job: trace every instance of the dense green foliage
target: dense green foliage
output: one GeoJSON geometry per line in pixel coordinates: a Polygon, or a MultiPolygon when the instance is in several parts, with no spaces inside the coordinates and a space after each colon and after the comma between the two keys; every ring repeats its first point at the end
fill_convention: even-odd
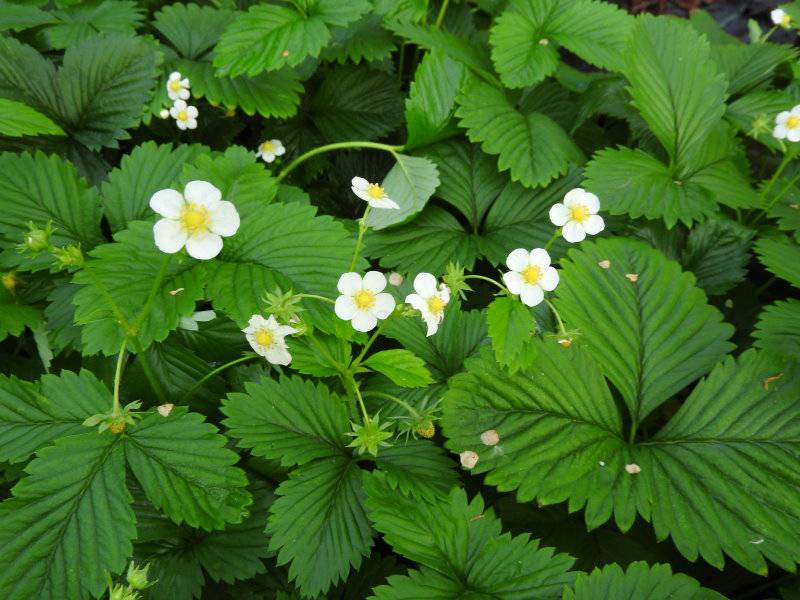
{"type": "Polygon", "coordinates": [[[222,0],[199,4],[122,0],[0,1],[0,599],[11,600],[251,598],[377,600],[800,598],[800,295],[800,105],[800,54],[788,43],[800,18],[800,2],[785,5],[775,25],[750,21],[747,42],[728,34],[707,11],[680,17],[631,14],[606,0],[222,0]]]}

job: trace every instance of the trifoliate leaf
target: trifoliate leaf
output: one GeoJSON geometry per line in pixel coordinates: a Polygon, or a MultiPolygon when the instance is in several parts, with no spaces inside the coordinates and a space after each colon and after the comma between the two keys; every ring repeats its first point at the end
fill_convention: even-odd
{"type": "Polygon", "coordinates": [[[456,113],[470,140],[481,144],[481,149],[490,154],[499,155],[498,164],[500,172],[509,169],[512,180],[517,181],[528,187],[544,186],[554,178],[565,173],[570,165],[582,162],[582,153],[561,127],[548,117],[539,112],[523,113],[518,111],[500,90],[481,82],[475,82],[464,88],[458,100],[460,106],[456,113]]]}
{"type": "Polygon", "coordinates": [[[795,288],[800,288],[800,245],[784,237],[763,237],[756,242],[754,248],[761,262],[770,272],[792,284],[795,288]]]}
{"type": "MultiPolygon", "coordinates": [[[[627,50],[624,73],[631,85],[629,90],[635,105],[672,160],[681,165],[690,157],[690,152],[703,143],[710,130],[716,126],[724,112],[727,83],[724,75],[719,74],[711,58],[708,42],[687,24],[675,19],[659,19],[645,15],[636,22],[627,50]]],[[[692,167],[688,161],[685,166],[692,167]]]]}
{"type": "Polygon", "coordinates": [[[331,585],[346,579],[351,568],[358,569],[364,556],[369,554],[372,543],[372,531],[363,505],[362,472],[354,460],[340,456],[313,461],[295,469],[276,491],[276,498],[271,507],[267,530],[271,536],[269,548],[278,552],[277,561],[280,566],[289,563],[289,577],[301,590],[303,597],[312,598],[327,591],[331,585]]]}
{"type": "Polygon", "coordinates": [[[152,503],[178,524],[185,522],[191,526],[210,530],[223,528],[226,523],[240,523],[251,500],[245,489],[247,478],[242,470],[233,466],[239,459],[236,453],[224,447],[227,440],[219,434],[214,426],[204,422],[204,417],[196,413],[187,413],[179,408],[165,418],[157,412],[150,413],[126,433],[125,452],[128,465],[152,503]]]}
{"type": "Polygon", "coordinates": [[[796,367],[764,353],[749,350],[736,361],[729,357],[700,382],[668,424],[652,437],[639,438],[641,432],[624,433],[618,409],[593,359],[581,348],[564,349],[553,342],[538,342],[542,348],[533,368],[509,377],[489,357],[468,363],[468,372],[452,378],[443,405],[443,425],[450,449],[459,452],[469,449],[480,455],[472,473],[487,473],[486,482],[506,491],[517,490],[518,500],[548,504],[568,500],[571,511],[584,507],[587,526],[594,529],[614,515],[616,523],[624,532],[632,525],[637,512],[653,523],[658,540],[671,536],[678,550],[691,561],[699,557],[722,569],[723,551],[748,569],[765,574],[765,558],[788,567],[800,557],[800,546],[790,533],[798,528],[797,496],[791,492],[798,484],[796,470],[791,468],[800,418],[800,404],[791,396],[800,376],[796,367]],[[497,431],[499,444],[490,448],[479,443],[479,435],[490,428],[497,431]]]}
{"type": "Polygon", "coordinates": [[[393,75],[363,67],[348,66],[335,67],[328,73],[320,87],[309,101],[310,118],[322,133],[329,141],[364,140],[378,140],[396,128],[402,120],[402,99],[399,82],[393,75]]]}
{"type": "Polygon", "coordinates": [[[753,336],[757,347],[779,353],[789,357],[800,355],[800,300],[791,298],[786,301],[779,301],[765,307],[759,316],[753,336]]]}
{"type": "Polygon", "coordinates": [[[509,296],[503,296],[494,299],[488,306],[486,314],[488,329],[496,359],[500,364],[507,366],[512,373],[531,364],[536,356],[530,344],[531,339],[537,328],[536,323],[530,309],[523,304],[519,299],[509,296]]]}
{"type": "Polygon", "coordinates": [[[602,600],[608,598],[646,598],[650,600],[723,600],[724,596],[712,590],[701,587],[699,582],[689,576],[678,573],[673,574],[670,565],[657,565],[650,566],[641,561],[630,563],[624,572],[618,564],[610,564],[600,569],[596,568],[590,573],[578,573],[573,587],[564,590],[563,600],[602,600]]]}
{"type": "Polygon", "coordinates": [[[394,153],[396,163],[383,180],[382,185],[387,195],[399,205],[399,209],[373,210],[367,218],[368,225],[376,230],[380,230],[390,226],[402,223],[423,209],[439,184],[439,176],[437,167],[434,163],[426,158],[394,153]]]}
{"type": "Polygon", "coordinates": [[[582,337],[605,374],[619,390],[637,423],[676,392],[707,372],[733,347],[728,341],[734,329],[722,321],[722,315],[706,301],[705,294],[695,286],[695,279],[658,251],[636,241],[614,238],[582,243],[580,249],[570,251],[568,260],[562,261],[561,281],[556,291],[556,305],[568,326],[580,329],[582,337]],[[609,268],[600,268],[599,261],[610,261],[609,268]]]}
{"type": "Polygon", "coordinates": [[[44,115],[22,103],[0,98],[0,134],[11,137],[19,137],[29,135],[64,135],[64,131],[55,123],[44,115]]]}
{"type": "MultiPolygon", "coordinates": [[[[197,60],[216,44],[226,27],[233,22],[235,15],[233,11],[207,6],[199,6],[195,4],[171,4],[165,6],[155,14],[153,25],[170,43],[183,58],[197,60]]],[[[195,81],[193,76],[190,81],[194,93],[195,81]]],[[[183,77],[187,74],[182,72],[183,77]]]]}
{"type": "Polygon", "coordinates": [[[363,16],[357,21],[346,26],[332,29],[330,44],[321,52],[320,59],[328,61],[335,61],[343,65],[347,60],[359,65],[362,61],[373,62],[388,58],[394,50],[396,46],[392,33],[383,28],[381,16],[374,14],[368,14],[363,16]]]}
{"type": "Polygon", "coordinates": [[[559,63],[558,44],[562,45],[588,62],[598,66],[616,70],[620,68],[626,40],[634,20],[624,11],[610,4],[588,0],[512,0],[509,8],[498,17],[490,32],[490,42],[493,48],[492,58],[504,84],[509,87],[525,87],[537,83],[554,72],[559,63]]]}
{"type": "Polygon", "coordinates": [[[14,497],[0,504],[0,543],[4,551],[0,554],[0,589],[7,600],[15,600],[99,597],[106,587],[106,574],[121,573],[132,551],[131,541],[136,535],[135,519],[130,504],[132,499],[125,485],[125,456],[121,437],[106,431],[102,434],[92,431],[62,438],[53,445],[42,450],[26,469],[28,473],[12,490],[14,497]]]}
{"type": "Polygon", "coordinates": [[[250,8],[248,12],[239,14],[236,19],[223,33],[215,50],[214,66],[224,75],[233,76],[245,74],[253,76],[262,72],[300,64],[307,56],[316,57],[331,38],[330,28],[334,26],[343,27],[356,20],[370,9],[367,0],[302,0],[292,8],[274,5],[257,5],[250,8]]]}
{"type": "Polygon", "coordinates": [[[252,77],[236,77],[216,76],[210,62],[180,60],[175,62],[175,67],[185,76],[190,78],[192,95],[206,99],[213,104],[220,104],[229,109],[239,108],[247,115],[259,114],[265,117],[287,118],[293,116],[297,111],[303,89],[296,72],[288,68],[262,74],[252,77]]]}
{"type": "Polygon", "coordinates": [[[465,76],[465,66],[449,57],[441,50],[434,49],[425,56],[418,66],[414,80],[410,85],[409,96],[405,104],[405,115],[408,134],[406,148],[423,146],[450,136],[458,130],[452,122],[455,110],[455,99],[465,76]]]}
{"type": "Polygon", "coordinates": [[[323,386],[296,378],[282,378],[278,381],[264,378],[258,383],[245,383],[245,393],[230,393],[221,410],[228,417],[223,422],[230,430],[232,436],[239,439],[238,446],[251,449],[254,454],[266,458],[280,460],[283,466],[301,465],[316,459],[334,459],[338,457],[350,457],[345,434],[349,429],[347,405],[343,399],[331,393],[323,386]]]}
{"type": "Polygon", "coordinates": [[[137,6],[136,2],[125,0],[106,0],[96,3],[89,3],[64,8],[51,13],[56,17],[57,22],[44,28],[44,37],[50,47],[57,49],[69,48],[99,33],[116,33],[132,36],[143,19],[142,9],[137,6]]]}
{"type": "Polygon", "coordinates": [[[490,509],[484,510],[483,499],[478,495],[469,503],[463,489],[456,489],[429,502],[415,500],[397,493],[387,482],[383,473],[375,472],[364,477],[368,497],[369,517],[395,551],[424,566],[421,571],[412,571],[406,576],[390,576],[387,586],[375,588],[376,600],[402,599],[430,599],[453,600],[470,597],[491,597],[510,600],[514,598],[557,598],[565,584],[572,583],[575,574],[568,572],[574,560],[565,554],[555,554],[551,548],[539,548],[538,541],[529,539],[529,533],[514,537],[509,534],[500,534],[501,524],[490,509]]]}
{"type": "Polygon", "coordinates": [[[134,336],[140,345],[133,347],[145,349],[154,341],[163,341],[171,331],[177,327],[182,316],[187,316],[195,312],[195,301],[202,298],[204,281],[202,268],[196,260],[182,254],[170,255],[160,252],[154,244],[152,224],[135,220],[128,228],[115,234],[115,242],[99,246],[89,254],[83,268],[75,274],[73,281],[83,286],[74,297],[76,323],[83,325],[82,332],[83,349],[86,354],[101,352],[106,355],[117,354],[124,338],[134,336]]]}
{"type": "Polygon", "coordinates": [[[453,463],[440,448],[428,440],[418,440],[410,439],[404,442],[398,441],[388,448],[382,448],[375,460],[376,464],[385,474],[386,483],[395,489],[399,489],[402,493],[423,500],[432,500],[438,496],[446,495],[458,480],[453,463]]]}
{"type": "Polygon", "coordinates": [[[32,221],[37,228],[42,229],[51,221],[53,232],[49,244],[60,247],[70,244],[81,244],[84,249],[92,247],[103,239],[100,229],[101,211],[97,192],[78,176],[72,164],[54,156],[47,156],[38,152],[34,155],[6,153],[0,154],[0,244],[7,248],[23,243],[25,234],[29,230],[28,223],[32,221]]]}
{"type": "Polygon", "coordinates": [[[384,374],[396,384],[403,387],[424,387],[434,382],[430,373],[425,367],[424,361],[405,348],[381,351],[371,355],[362,363],[371,369],[384,374]]]}
{"type": "Polygon", "coordinates": [[[58,375],[43,375],[39,383],[32,383],[12,377],[0,376],[0,461],[19,462],[25,460],[37,450],[47,446],[59,437],[86,432],[82,423],[87,417],[107,410],[111,403],[111,397],[107,389],[91,372],[83,370],[79,375],[65,369],[58,375]]]}
{"type": "Polygon", "coordinates": [[[101,189],[105,215],[114,232],[124,229],[132,221],[146,219],[155,214],[149,206],[149,200],[156,191],[172,187],[185,164],[193,162],[206,148],[200,145],[182,144],[174,148],[171,144],[159,145],[152,141],[148,141],[132,149],[130,153],[123,156],[118,167],[110,172],[101,189]]]}

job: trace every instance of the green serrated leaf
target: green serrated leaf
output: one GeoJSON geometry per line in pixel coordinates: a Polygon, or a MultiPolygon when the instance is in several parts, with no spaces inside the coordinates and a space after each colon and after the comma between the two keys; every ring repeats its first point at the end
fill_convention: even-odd
{"type": "MultiPolygon", "coordinates": [[[[216,44],[226,27],[233,22],[235,15],[233,11],[207,6],[199,6],[195,4],[171,4],[165,6],[154,15],[153,25],[170,43],[182,57],[190,59],[198,59],[216,44]]],[[[192,77],[191,82],[193,88],[195,83],[192,77]]]]}
{"type": "Polygon", "coordinates": [[[536,330],[536,324],[531,312],[519,299],[508,296],[503,296],[494,299],[488,306],[486,314],[489,334],[496,359],[501,364],[508,367],[512,373],[531,364],[536,355],[531,349],[530,341],[536,330]]]}
{"type": "Polygon", "coordinates": [[[330,44],[321,52],[320,59],[328,61],[335,61],[343,65],[347,60],[359,65],[362,61],[374,62],[389,58],[396,46],[392,33],[382,27],[382,18],[376,14],[367,14],[349,25],[332,29],[330,44]]]}
{"type": "Polygon", "coordinates": [[[404,222],[423,209],[439,184],[439,174],[436,165],[426,158],[394,153],[396,163],[383,180],[382,187],[386,190],[386,194],[399,205],[399,209],[381,210],[373,210],[367,218],[367,224],[374,229],[379,230],[404,222]]]}
{"type": "Polygon", "coordinates": [[[403,387],[424,387],[434,382],[430,373],[425,367],[425,362],[408,350],[402,349],[394,349],[381,351],[371,355],[363,362],[364,366],[381,373],[385,375],[396,384],[403,387]]]}
{"type": "Polygon", "coordinates": [[[22,103],[0,98],[0,134],[11,137],[19,137],[29,135],[64,135],[64,131],[55,123],[44,115],[22,103]]]}
{"type": "Polygon", "coordinates": [[[800,288],[800,245],[784,237],[765,237],[760,239],[755,243],[754,248],[761,262],[770,272],[792,284],[795,288],[800,288]]]}
{"type": "Polygon", "coordinates": [[[800,300],[790,298],[786,301],[779,301],[765,307],[759,316],[753,336],[755,337],[755,346],[791,357],[800,355],[800,300]]]}
{"type": "Polygon", "coordinates": [[[390,447],[382,448],[375,460],[376,464],[386,475],[386,481],[393,489],[398,489],[404,494],[423,500],[431,500],[439,496],[446,495],[457,482],[457,477],[453,463],[440,448],[428,440],[408,440],[404,442],[396,442],[390,447]]]}

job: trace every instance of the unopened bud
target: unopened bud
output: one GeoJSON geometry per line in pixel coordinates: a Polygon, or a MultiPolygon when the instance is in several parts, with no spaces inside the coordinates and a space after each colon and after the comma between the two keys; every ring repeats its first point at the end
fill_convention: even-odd
{"type": "Polygon", "coordinates": [[[159,117],[162,119],[167,119],[170,115],[170,114],[169,110],[165,108],[166,109],[162,109],[159,113],[159,117]]]}
{"type": "Polygon", "coordinates": [[[488,446],[494,446],[499,443],[500,439],[498,432],[494,428],[489,430],[485,431],[480,435],[480,439],[482,443],[488,446]]]}
{"type": "Polygon", "coordinates": [[[572,338],[560,338],[562,339],[558,339],[558,342],[562,347],[567,348],[571,347],[573,341],[572,338]]]}
{"type": "Polygon", "coordinates": [[[35,252],[39,252],[48,248],[50,237],[52,233],[52,225],[49,223],[42,229],[35,226],[33,222],[28,222],[29,231],[25,234],[24,241],[20,248],[22,250],[29,250],[35,252]]]}
{"type": "Polygon", "coordinates": [[[626,472],[632,475],[637,474],[641,472],[641,468],[638,464],[632,463],[630,464],[626,464],[625,467],[626,472]]]}
{"type": "Polygon", "coordinates": [[[401,285],[404,281],[404,277],[400,273],[396,272],[392,272],[389,276],[388,280],[390,284],[397,287],[401,285]]]}
{"type": "Polygon", "coordinates": [[[73,266],[80,266],[84,263],[84,258],[80,247],[76,245],[69,245],[62,248],[53,248],[51,251],[58,263],[59,268],[65,268],[73,266]]]}
{"type": "Polygon", "coordinates": [[[475,452],[470,450],[460,453],[460,462],[463,467],[468,470],[473,468],[477,463],[479,459],[479,455],[475,452]]]}
{"type": "Polygon", "coordinates": [[[126,578],[129,586],[135,590],[143,590],[150,586],[147,576],[147,572],[149,568],[149,564],[142,568],[141,569],[136,567],[135,563],[131,562],[127,571],[126,578]]]}
{"type": "Polygon", "coordinates": [[[165,417],[169,416],[169,415],[174,407],[174,404],[170,403],[166,403],[157,407],[158,412],[161,416],[165,417]]]}

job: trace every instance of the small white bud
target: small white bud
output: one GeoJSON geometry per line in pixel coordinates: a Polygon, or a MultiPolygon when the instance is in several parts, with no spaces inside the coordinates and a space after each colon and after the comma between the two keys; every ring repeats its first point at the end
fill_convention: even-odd
{"type": "Polygon", "coordinates": [[[494,446],[499,443],[500,440],[498,432],[494,429],[489,430],[485,431],[480,435],[480,439],[482,443],[488,446],[494,446]]]}
{"type": "Polygon", "coordinates": [[[475,452],[470,450],[460,453],[460,461],[462,466],[466,469],[472,469],[477,463],[479,459],[479,455],[475,452]]]}
{"type": "Polygon", "coordinates": [[[392,272],[389,276],[388,280],[390,284],[396,287],[401,285],[404,281],[404,277],[400,273],[396,272],[392,272]]]}
{"type": "Polygon", "coordinates": [[[161,119],[165,119],[169,118],[170,114],[168,109],[164,108],[166,109],[162,109],[159,113],[159,115],[161,119]]]}
{"type": "Polygon", "coordinates": [[[632,463],[630,464],[626,464],[625,467],[626,472],[632,475],[637,474],[641,472],[641,468],[638,464],[632,463]]]}
{"type": "Polygon", "coordinates": [[[157,409],[160,415],[164,417],[168,417],[174,407],[174,404],[170,403],[166,403],[158,406],[157,409]]]}

